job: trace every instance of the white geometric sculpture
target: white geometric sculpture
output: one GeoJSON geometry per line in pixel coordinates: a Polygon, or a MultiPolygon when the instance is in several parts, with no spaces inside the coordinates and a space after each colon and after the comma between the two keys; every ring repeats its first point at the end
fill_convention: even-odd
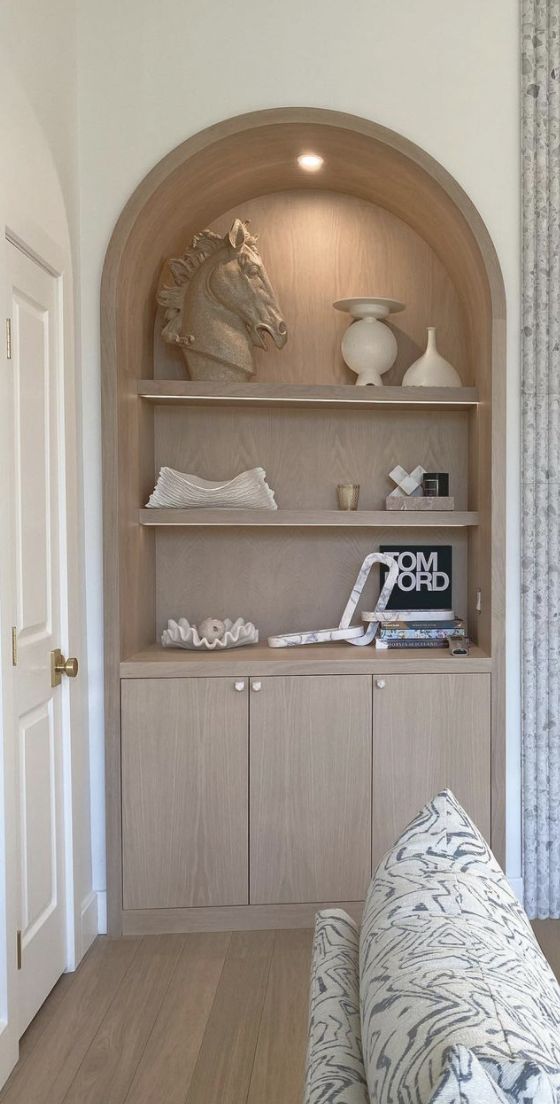
{"type": "Polygon", "coordinates": [[[393,480],[397,485],[395,489],[390,493],[389,497],[418,496],[422,496],[422,479],[426,469],[418,465],[411,473],[407,473],[405,469],[398,465],[389,474],[389,478],[393,480]]]}
{"type": "Polygon", "coordinates": [[[373,615],[382,614],[386,607],[398,576],[398,564],[392,556],[379,553],[371,553],[364,559],[337,628],[298,632],[269,637],[268,641],[269,647],[278,648],[343,640],[358,647],[370,644],[376,636],[379,622],[372,620],[365,631],[362,626],[352,626],[351,623],[366,582],[374,563],[384,564],[389,569],[373,615]]]}
{"type": "MultiPolygon", "coordinates": [[[[383,564],[389,568],[386,578],[373,613],[382,615],[385,610],[398,577],[398,564],[392,556],[379,553],[371,553],[364,559],[340,622],[340,626],[349,625],[355,611],[366,581],[372,568],[375,563],[383,564]]],[[[377,632],[379,622],[372,620],[365,631],[362,638],[354,639],[349,642],[358,646],[362,646],[372,642],[377,632]]]]}

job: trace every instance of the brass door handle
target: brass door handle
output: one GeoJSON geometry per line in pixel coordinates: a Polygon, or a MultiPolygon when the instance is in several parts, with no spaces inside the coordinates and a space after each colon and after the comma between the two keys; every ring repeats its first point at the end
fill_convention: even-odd
{"type": "Polygon", "coordinates": [[[65,658],[59,648],[51,651],[51,686],[55,687],[61,684],[63,673],[69,678],[74,678],[78,675],[79,666],[77,658],[73,657],[65,658]]]}

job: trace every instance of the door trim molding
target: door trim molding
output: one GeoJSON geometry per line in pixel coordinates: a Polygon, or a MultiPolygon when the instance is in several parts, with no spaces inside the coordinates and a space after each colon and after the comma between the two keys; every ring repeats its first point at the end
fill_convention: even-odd
{"type": "MultiPolygon", "coordinates": [[[[6,242],[9,241],[59,279],[64,400],[58,414],[66,455],[72,458],[66,478],[59,483],[66,514],[64,539],[69,558],[70,574],[67,607],[62,619],[61,646],[68,645],[68,625],[77,627],[72,636],[73,645],[82,662],[82,677],[62,704],[67,733],[63,748],[64,765],[65,905],[67,924],[67,969],[74,969],[81,956],[81,904],[92,874],[87,865],[90,849],[89,832],[89,757],[87,723],[87,689],[85,635],[85,605],[83,599],[84,555],[81,519],[82,513],[81,440],[78,367],[74,326],[74,292],[69,218],[56,167],[43,131],[26,98],[8,72],[5,83],[9,90],[0,115],[5,132],[5,154],[11,170],[4,177],[0,194],[0,297],[6,310],[8,296],[6,242]],[[41,188],[27,188],[30,162],[41,175],[41,188]]],[[[0,757],[0,783],[0,862],[6,873],[0,880],[0,1086],[18,1059],[16,948],[16,848],[13,795],[13,739],[7,739],[0,757]]],[[[0,711],[5,734],[13,733],[13,705],[11,651],[11,627],[14,623],[13,606],[12,504],[8,478],[0,489],[0,524],[4,539],[0,547],[0,711]]],[[[0,410],[9,411],[12,399],[12,376],[4,347],[0,353],[0,410]]],[[[6,433],[0,434],[0,459],[12,463],[11,442],[6,433]]]]}

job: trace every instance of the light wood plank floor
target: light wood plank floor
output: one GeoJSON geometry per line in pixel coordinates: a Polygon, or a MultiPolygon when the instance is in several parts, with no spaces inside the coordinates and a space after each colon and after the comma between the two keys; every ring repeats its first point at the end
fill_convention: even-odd
{"type": "MultiPolygon", "coordinates": [[[[0,1097],[1,1104],[300,1104],[303,1084],[312,932],[291,931],[209,934],[97,940],[76,973],[63,976],[22,1039],[20,1060],[0,1097]]],[[[542,921],[534,924],[536,934],[556,974],[560,978],[560,921],[542,921]]]]}
{"type": "Polygon", "coordinates": [[[312,932],[308,930],[154,936],[114,941],[99,937],[75,973],[63,976],[21,1040],[20,1060],[0,1096],[1,1104],[264,1104],[301,1104],[307,1031],[308,993],[312,932]]]}

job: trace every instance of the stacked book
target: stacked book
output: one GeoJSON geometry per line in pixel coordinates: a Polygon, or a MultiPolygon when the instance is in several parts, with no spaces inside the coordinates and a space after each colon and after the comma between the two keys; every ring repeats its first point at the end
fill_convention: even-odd
{"type": "Polygon", "coordinates": [[[391,621],[382,621],[375,639],[376,649],[425,648],[448,648],[448,636],[457,636],[466,638],[466,629],[462,619],[456,618],[452,610],[404,610],[392,611],[391,621]],[[399,620],[392,620],[396,616],[399,620]]]}

